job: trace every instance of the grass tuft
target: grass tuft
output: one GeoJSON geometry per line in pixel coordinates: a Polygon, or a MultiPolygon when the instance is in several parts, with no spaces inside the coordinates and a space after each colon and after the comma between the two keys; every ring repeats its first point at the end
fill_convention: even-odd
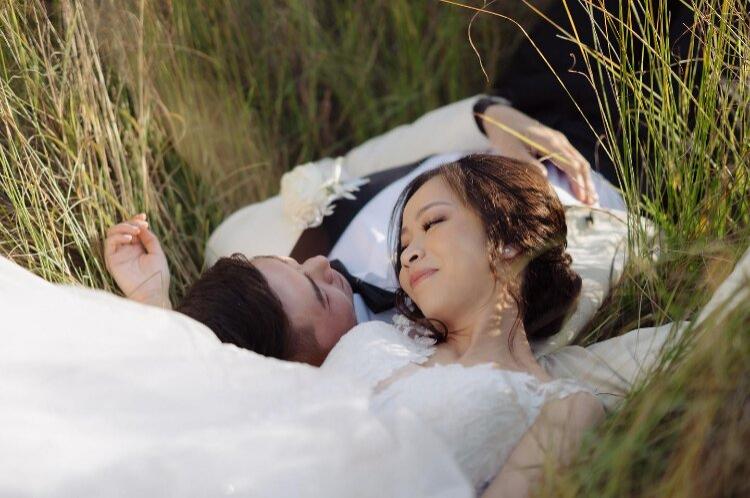
{"type": "MultiPolygon", "coordinates": [[[[447,11],[432,2],[393,1],[384,4],[352,0],[330,4],[301,0],[221,1],[63,0],[49,2],[12,0],[0,3],[0,252],[48,280],[116,290],[103,267],[100,242],[107,228],[127,216],[144,210],[167,252],[173,277],[172,297],[177,300],[201,269],[205,239],[224,217],[237,208],[276,193],[281,174],[298,163],[344,152],[358,143],[442,105],[483,90],[486,84],[471,47],[461,41],[470,16],[447,11]]],[[[476,22],[471,31],[484,56],[491,77],[497,70],[502,42],[491,23],[476,22]]]]}

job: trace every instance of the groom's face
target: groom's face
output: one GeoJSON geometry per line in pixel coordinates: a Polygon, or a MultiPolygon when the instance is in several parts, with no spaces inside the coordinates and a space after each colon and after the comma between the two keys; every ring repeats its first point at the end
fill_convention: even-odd
{"type": "Polygon", "coordinates": [[[332,269],[327,259],[322,256],[313,257],[300,264],[291,258],[270,256],[253,258],[253,263],[264,276],[281,302],[293,328],[297,330],[313,330],[315,340],[321,353],[327,354],[344,334],[357,324],[354,311],[352,290],[345,278],[338,272],[332,269]]]}

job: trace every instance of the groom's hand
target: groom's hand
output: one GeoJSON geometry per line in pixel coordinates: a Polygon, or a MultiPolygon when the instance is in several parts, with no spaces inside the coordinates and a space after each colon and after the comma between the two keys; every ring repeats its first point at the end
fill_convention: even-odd
{"type": "Polygon", "coordinates": [[[565,135],[542,124],[510,106],[504,105],[494,105],[487,108],[481,117],[490,142],[505,156],[536,164],[546,176],[546,168],[542,162],[547,159],[567,175],[574,196],[583,203],[593,204],[599,200],[591,175],[591,168],[588,162],[570,143],[565,135]]]}
{"type": "Polygon", "coordinates": [[[125,296],[139,302],[167,308],[171,308],[169,297],[169,288],[170,276],[166,257],[157,238],[149,229],[145,214],[139,214],[109,229],[104,245],[104,254],[106,267],[125,296]]]}

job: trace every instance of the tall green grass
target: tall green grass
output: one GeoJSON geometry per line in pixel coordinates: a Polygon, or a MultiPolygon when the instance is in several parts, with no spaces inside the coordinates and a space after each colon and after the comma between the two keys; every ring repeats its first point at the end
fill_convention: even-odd
{"type": "MultiPolygon", "coordinates": [[[[276,193],[280,175],[296,164],[345,151],[359,142],[412,119],[433,108],[483,90],[487,84],[470,46],[463,41],[470,15],[444,9],[433,2],[347,0],[334,3],[303,0],[216,1],[68,0],[10,0],[0,3],[0,251],[49,280],[115,290],[103,267],[100,247],[106,228],[134,212],[146,211],[167,252],[173,276],[173,297],[178,297],[201,270],[205,240],[222,218],[238,207],[276,193]]],[[[490,61],[503,47],[491,23],[477,22],[473,28],[474,41],[490,61]]],[[[498,63],[486,64],[491,77],[498,63]]]]}
{"type": "MultiPolygon", "coordinates": [[[[101,259],[101,241],[106,228],[131,213],[146,211],[167,252],[173,276],[173,299],[201,270],[205,239],[222,218],[239,206],[274,194],[281,174],[295,164],[337,153],[440,105],[486,90],[487,82],[467,37],[468,21],[485,3],[391,0],[387,2],[287,0],[279,1],[112,0],[0,1],[0,252],[49,280],[115,290],[101,259]]],[[[595,45],[579,48],[591,80],[614,88],[616,114],[601,101],[607,129],[603,144],[619,169],[629,210],[654,220],[661,228],[658,253],[633,218],[630,262],[623,280],[584,333],[583,344],[636,327],[691,318],[727,274],[750,238],[749,174],[750,144],[750,20],[743,0],[685,0],[699,14],[688,35],[694,48],[685,60],[670,59],[665,26],[669,13],[652,0],[633,0],[598,27],[595,45]],[[647,41],[643,56],[632,48],[636,39],[647,41]]],[[[722,321],[691,330],[645,386],[636,389],[619,411],[594,432],[570,470],[547,475],[542,496],[747,496],[748,464],[742,449],[750,437],[749,306],[742,306],[722,321]]],[[[521,33],[514,25],[490,13],[500,11],[526,24],[537,15],[520,1],[515,5],[493,4],[474,21],[471,35],[490,79],[506,69],[502,63],[521,33]]],[[[561,26],[561,36],[577,39],[570,27],[561,26]]],[[[589,9],[598,9],[599,1],[585,1],[589,9]]]]}
{"type": "MultiPolygon", "coordinates": [[[[668,3],[655,0],[621,1],[618,11],[602,16],[602,3],[596,0],[561,0],[568,5],[580,4],[589,10],[595,35],[593,45],[585,45],[569,22],[556,26],[561,37],[571,41],[597,94],[606,129],[601,145],[616,165],[631,218],[629,247],[630,257],[624,276],[578,341],[583,345],[637,328],[694,318],[750,243],[750,15],[747,2],[740,0],[686,0],[682,3],[695,13],[695,22],[680,35],[690,43],[687,55],[678,58],[673,55],[668,31],[670,12],[668,3]],[[656,223],[660,230],[655,240],[640,222],[640,215],[656,223]],[[615,99],[609,101],[600,89],[611,88],[615,99]]],[[[710,320],[688,330],[670,346],[648,380],[635,388],[620,410],[590,434],[575,462],[565,470],[545,466],[545,482],[536,495],[546,497],[620,497],[643,496],[697,497],[750,496],[750,464],[745,453],[750,437],[750,304],[744,303],[720,320],[710,320]]],[[[508,18],[475,4],[444,0],[448,4],[506,23],[508,18]]],[[[545,18],[535,3],[522,0],[529,10],[545,18]]]]}
{"type": "MultiPolygon", "coordinates": [[[[614,92],[614,108],[602,94],[598,95],[606,129],[603,145],[618,168],[629,211],[655,221],[661,232],[653,242],[634,215],[631,222],[630,261],[622,281],[580,340],[584,344],[640,326],[694,318],[750,243],[750,14],[745,0],[685,1],[695,14],[695,22],[680,35],[690,41],[688,53],[679,59],[671,52],[668,31],[670,11],[666,2],[640,0],[620,3],[620,9],[594,26],[596,35],[593,46],[584,46],[570,26],[559,26],[562,35],[577,43],[594,88],[611,87],[614,92]]],[[[668,351],[647,383],[635,389],[620,411],[593,433],[575,465],[566,472],[549,472],[540,496],[590,496],[605,497],[656,496],[693,497],[748,496],[750,468],[744,449],[750,441],[750,304],[744,303],[726,317],[691,329],[668,351]]],[[[582,2],[592,14],[602,6],[598,1],[582,2]]]]}
{"type": "Polygon", "coordinates": [[[208,190],[169,145],[169,136],[146,114],[138,114],[131,93],[109,75],[82,11],[65,2],[61,7],[58,27],[53,26],[40,2],[4,2],[0,8],[0,111],[0,251],[50,281],[81,284],[112,289],[100,253],[102,237],[108,227],[140,209],[150,213],[153,226],[163,237],[179,285],[196,272],[201,263],[200,252],[210,227],[222,214],[208,190]]]}

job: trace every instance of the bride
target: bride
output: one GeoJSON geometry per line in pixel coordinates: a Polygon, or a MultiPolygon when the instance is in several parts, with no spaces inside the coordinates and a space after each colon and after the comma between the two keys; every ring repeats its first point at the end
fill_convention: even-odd
{"type": "Polygon", "coordinates": [[[375,393],[374,406],[381,411],[409,409],[445,441],[481,496],[527,496],[540,479],[545,458],[552,458],[557,465],[564,464],[574,452],[583,432],[603,416],[601,404],[586,387],[569,380],[552,380],[533,355],[528,341],[555,334],[580,292],[581,278],[570,268],[571,258],[565,253],[566,229],[563,207],[545,179],[532,165],[490,155],[473,155],[424,173],[413,180],[402,193],[393,214],[394,268],[400,284],[397,294],[397,307],[402,315],[394,326],[372,321],[353,328],[333,349],[321,368],[343,371],[369,384],[375,393]]]}
{"type": "MultiPolygon", "coordinates": [[[[574,452],[583,432],[603,416],[603,408],[587,387],[570,380],[553,380],[532,355],[529,341],[556,334],[581,290],[581,279],[571,268],[571,259],[565,252],[567,230],[563,207],[548,181],[534,165],[494,155],[470,155],[418,175],[403,191],[392,213],[393,264],[400,286],[396,293],[397,317],[395,326],[381,322],[367,322],[356,326],[337,340],[320,367],[357,379],[372,388],[374,409],[384,412],[408,410],[445,441],[478,493],[484,496],[526,496],[539,483],[546,459],[563,466],[574,452]]],[[[228,275],[243,284],[241,269],[269,280],[267,265],[276,264],[301,278],[300,289],[306,289],[311,283],[297,275],[290,264],[271,258],[253,258],[228,275]]],[[[116,245],[129,242],[115,229],[108,238],[109,254],[117,254],[116,245]]],[[[342,288],[336,292],[352,297],[342,288]]],[[[154,249],[149,256],[162,254],[154,249]]]]}

